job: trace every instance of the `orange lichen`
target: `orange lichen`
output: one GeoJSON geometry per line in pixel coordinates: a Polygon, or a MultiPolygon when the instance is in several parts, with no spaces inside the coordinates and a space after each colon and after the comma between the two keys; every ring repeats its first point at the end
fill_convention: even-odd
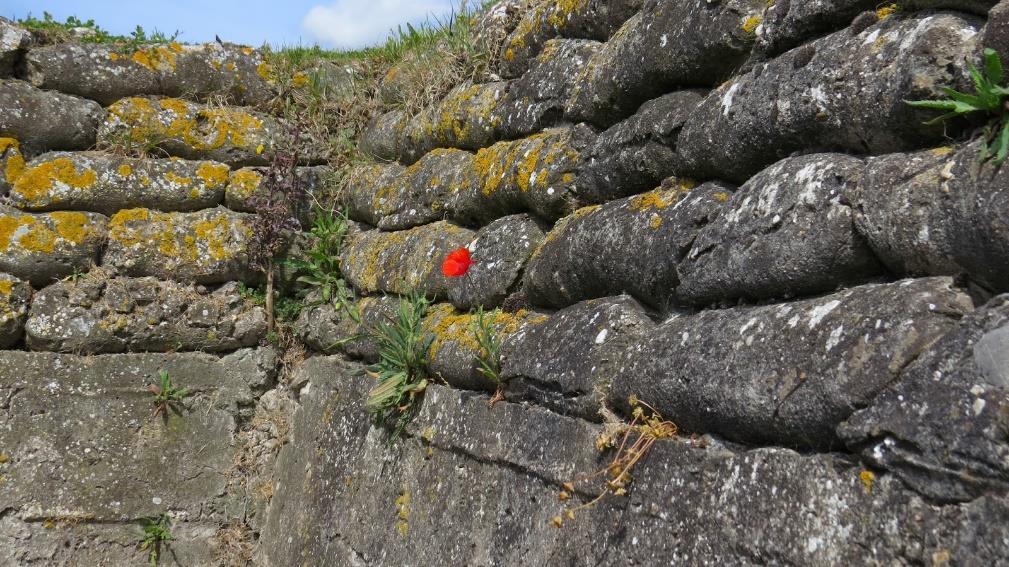
{"type": "Polygon", "coordinates": [[[84,189],[92,186],[97,181],[97,176],[94,170],[86,167],[79,169],[72,159],[65,157],[61,157],[45,161],[29,168],[20,175],[13,188],[13,192],[30,203],[37,203],[51,197],[50,192],[58,183],[65,186],[76,189],[84,189]]]}
{"type": "Polygon", "coordinates": [[[652,209],[663,209],[673,204],[677,201],[679,196],[677,192],[673,191],[659,190],[655,190],[635,196],[631,199],[629,205],[632,210],[637,211],[644,211],[652,209]]]}
{"type": "Polygon", "coordinates": [[[84,241],[91,232],[91,222],[89,217],[85,213],[72,211],[59,211],[50,213],[49,216],[54,222],[54,227],[57,234],[63,239],[74,244],[78,244],[84,241]]]}
{"type": "Polygon", "coordinates": [[[176,52],[165,46],[154,46],[156,47],[141,48],[135,51],[130,58],[134,62],[152,70],[159,71],[168,71],[175,70],[176,66],[176,52]]]}

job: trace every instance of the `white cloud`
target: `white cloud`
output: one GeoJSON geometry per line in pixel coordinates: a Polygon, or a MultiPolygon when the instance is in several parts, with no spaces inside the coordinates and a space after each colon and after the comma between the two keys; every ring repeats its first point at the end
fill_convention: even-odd
{"type": "Polygon", "coordinates": [[[340,48],[358,48],[379,43],[388,35],[389,31],[406,22],[418,23],[424,21],[426,17],[433,14],[440,17],[448,12],[452,6],[452,0],[335,0],[329,3],[312,7],[302,21],[302,26],[318,42],[340,48]]]}

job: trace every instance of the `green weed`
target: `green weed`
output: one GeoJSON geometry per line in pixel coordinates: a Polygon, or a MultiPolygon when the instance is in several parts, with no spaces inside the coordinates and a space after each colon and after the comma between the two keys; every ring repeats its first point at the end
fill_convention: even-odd
{"type": "Polygon", "coordinates": [[[434,337],[424,332],[422,322],[430,304],[425,295],[415,293],[400,300],[396,316],[389,321],[380,323],[372,333],[378,345],[379,361],[367,367],[368,374],[376,378],[379,382],[369,393],[366,406],[378,423],[389,428],[392,439],[400,435],[415,413],[418,396],[422,395],[428,384],[426,368],[427,352],[434,337]]]}
{"type": "Polygon", "coordinates": [[[316,237],[314,245],[304,253],[303,258],[287,258],[287,264],[305,275],[297,277],[297,281],[304,283],[320,291],[322,302],[332,303],[336,308],[345,310],[355,322],[360,322],[360,315],[357,310],[352,290],[343,277],[340,270],[340,257],[349,226],[349,219],[344,211],[333,212],[316,208],[311,234],[316,237]]]}
{"type": "Polygon", "coordinates": [[[926,100],[906,101],[910,106],[948,111],[925,124],[933,124],[956,117],[978,113],[987,114],[988,122],[985,128],[985,141],[981,150],[981,161],[993,158],[996,165],[1001,164],[1009,154],[1009,99],[1009,86],[1005,85],[1003,66],[999,54],[991,49],[984,49],[984,65],[982,71],[968,61],[970,74],[974,84],[975,93],[964,93],[948,87],[942,89],[949,98],[941,100],[926,100]]]}
{"type": "Polygon", "coordinates": [[[180,414],[178,407],[182,405],[184,398],[189,395],[189,391],[184,388],[179,388],[174,385],[166,369],[159,372],[159,384],[151,384],[148,389],[154,396],[153,401],[155,408],[153,415],[155,417],[160,414],[167,414],[168,410],[173,410],[180,414]]]}
{"type": "Polygon", "coordinates": [[[490,402],[491,406],[504,398],[500,374],[501,370],[501,357],[500,353],[501,341],[494,324],[499,310],[496,309],[487,314],[480,305],[471,324],[471,330],[476,340],[480,350],[476,358],[479,373],[496,386],[496,391],[490,402]]]}
{"type": "Polygon", "coordinates": [[[170,530],[169,518],[167,514],[163,514],[159,517],[146,520],[143,528],[144,536],[139,545],[141,551],[148,550],[148,562],[151,567],[155,567],[158,563],[160,557],[164,548],[168,548],[168,542],[173,540],[170,530]]]}
{"type": "Polygon", "coordinates": [[[153,44],[163,44],[175,41],[179,35],[178,31],[168,35],[155,29],[150,35],[139,25],[127,36],[111,34],[96,24],[92,18],[86,21],[81,20],[75,16],[70,16],[63,22],[58,21],[48,12],[44,11],[42,19],[36,18],[30,14],[17,22],[26,29],[40,35],[45,43],[58,43],[74,40],[84,43],[90,43],[113,44],[117,50],[131,51],[141,47],[153,44]]]}

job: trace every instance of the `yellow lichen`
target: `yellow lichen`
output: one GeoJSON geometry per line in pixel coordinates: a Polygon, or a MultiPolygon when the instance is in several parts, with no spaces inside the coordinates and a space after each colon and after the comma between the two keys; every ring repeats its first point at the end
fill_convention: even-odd
{"type": "Polygon", "coordinates": [[[885,19],[897,12],[898,12],[900,8],[898,4],[894,3],[889,4],[881,7],[876,10],[876,14],[879,20],[885,19]]]}
{"type": "Polygon", "coordinates": [[[262,179],[261,175],[254,170],[248,168],[244,168],[231,173],[229,191],[239,198],[245,198],[251,196],[258,187],[262,179]]]}
{"type": "Polygon", "coordinates": [[[293,75],[292,82],[293,86],[297,88],[301,88],[305,87],[310,83],[310,79],[307,73],[302,72],[298,72],[293,75]]]}
{"type": "Polygon", "coordinates": [[[262,62],[257,65],[256,70],[257,74],[264,79],[269,81],[273,80],[274,74],[272,67],[266,62],[262,62]]]}
{"type": "Polygon", "coordinates": [[[72,159],[65,157],[59,157],[33,166],[22,172],[14,186],[13,193],[31,203],[38,203],[51,196],[50,192],[57,183],[76,189],[84,189],[90,187],[96,182],[97,178],[95,171],[90,168],[79,169],[72,159]]]}
{"type": "Polygon", "coordinates": [[[405,489],[400,492],[399,496],[395,499],[395,503],[397,511],[397,530],[401,535],[406,536],[409,530],[409,526],[408,522],[410,513],[411,496],[409,491],[405,489]]]}
{"type": "Polygon", "coordinates": [[[675,203],[678,199],[678,195],[675,191],[658,190],[654,190],[634,197],[630,201],[629,205],[632,210],[637,211],[644,211],[652,209],[663,209],[675,203]]]}
{"type": "MultiPolygon", "coordinates": [[[[587,0],[557,0],[546,18],[547,23],[554,28],[561,28],[566,22],[570,20],[571,16],[577,11],[584,8],[587,4],[587,0]]],[[[551,5],[547,4],[548,8],[551,5]]]]}
{"type": "Polygon", "coordinates": [[[128,164],[124,163],[118,166],[117,171],[121,176],[126,177],[131,175],[133,171],[132,167],[128,164]]]}
{"type": "Polygon", "coordinates": [[[0,279],[0,295],[10,296],[13,290],[13,281],[9,279],[0,279]]]}
{"type": "Polygon", "coordinates": [[[653,229],[657,229],[661,227],[663,221],[661,216],[654,212],[649,222],[649,226],[653,229]]]}
{"type": "Polygon", "coordinates": [[[188,186],[192,184],[192,178],[185,176],[181,176],[171,171],[169,171],[164,174],[165,179],[169,182],[175,184],[183,186],[188,186]]]}
{"type": "Polygon", "coordinates": [[[176,69],[176,54],[177,52],[165,46],[155,46],[153,47],[141,48],[135,51],[130,58],[134,62],[152,70],[159,71],[170,71],[176,69]]]}
{"type": "Polygon", "coordinates": [[[748,34],[753,34],[762,21],[762,17],[759,15],[751,15],[744,19],[741,25],[741,29],[748,34]]]}
{"type": "Polygon", "coordinates": [[[90,233],[90,219],[85,213],[72,211],[59,211],[50,213],[49,216],[54,222],[54,227],[57,234],[66,241],[76,244],[83,242],[90,233]]]}
{"type": "Polygon", "coordinates": [[[728,201],[730,197],[729,193],[722,191],[718,191],[713,193],[713,197],[720,202],[724,202],[728,201]]]}
{"type": "Polygon", "coordinates": [[[228,166],[224,164],[219,164],[211,162],[203,162],[196,168],[196,174],[205,184],[209,188],[214,188],[227,184],[230,171],[228,166]]]}
{"type": "Polygon", "coordinates": [[[4,171],[4,177],[8,183],[14,184],[23,172],[25,167],[25,162],[20,150],[18,141],[12,138],[6,138],[0,137],[0,159],[6,159],[4,171]]]}

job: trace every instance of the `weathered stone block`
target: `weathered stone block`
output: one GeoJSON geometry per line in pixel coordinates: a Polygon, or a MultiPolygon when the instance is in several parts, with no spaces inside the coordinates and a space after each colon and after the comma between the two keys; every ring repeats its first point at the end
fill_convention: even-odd
{"type": "Polygon", "coordinates": [[[401,146],[404,133],[410,121],[410,117],[403,110],[395,110],[372,118],[360,135],[358,143],[360,150],[365,154],[379,160],[392,161],[399,160],[401,153],[401,146]]]}
{"type": "Polygon", "coordinates": [[[93,211],[111,215],[123,209],[142,207],[165,211],[189,211],[214,207],[222,203],[229,174],[228,165],[207,161],[162,160],[128,158],[91,152],[83,153],[67,153],[61,152],[42,155],[30,161],[14,185],[10,195],[11,203],[18,208],[32,211],[77,210],[93,211]]]}
{"type": "Polygon", "coordinates": [[[31,33],[19,27],[6,18],[0,17],[0,78],[11,76],[14,72],[16,66],[25,51],[31,44],[31,33]]]}
{"type": "Polygon", "coordinates": [[[508,91],[496,113],[502,117],[496,134],[499,139],[514,139],[529,135],[548,127],[556,126],[563,117],[565,103],[573,90],[580,72],[590,58],[600,50],[602,44],[594,41],[582,40],[559,39],[548,41],[531,66],[530,70],[508,85],[508,91]]]}
{"type": "Polygon", "coordinates": [[[869,160],[865,178],[849,197],[856,211],[856,225],[886,266],[898,274],[965,275],[994,292],[1009,291],[1009,199],[1009,168],[979,163],[980,139],[955,149],[943,148],[909,154],[895,154],[869,160]]]}
{"type": "Polygon", "coordinates": [[[462,85],[455,88],[439,102],[427,108],[411,119],[404,128],[400,138],[398,159],[405,164],[414,163],[427,153],[437,148],[454,148],[474,150],[489,146],[500,138],[497,133],[503,119],[501,102],[507,93],[508,82],[493,82],[484,84],[462,85]]]}
{"type": "MultiPolygon", "coordinates": [[[[255,199],[267,199],[269,191],[263,180],[269,176],[269,169],[261,167],[250,167],[231,172],[223,200],[228,208],[241,212],[256,212],[254,205],[255,199]]],[[[290,213],[301,223],[303,230],[311,228],[312,203],[326,201],[325,193],[333,170],[327,166],[295,167],[296,187],[303,192],[303,198],[294,198],[294,206],[290,213]]],[[[286,182],[284,175],[277,181],[286,182]]]]}
{"type": "MultiPolygon", "coordinates": [[[[270,153],[274,150],[275,139],[283,128],[276,118],[260,113],[233,107],[212,107],[174,98],[161,99],[134,97],[120,100],[109,107],[107,118],[99,129],[98,138],[100,145],[111,147],[134,144],[159,148],[171,155],[188,159],[207,159],[226,163],[233,166],[254,165],[268,165],[270,153]]],[[[303,147],[310,161],[317,161],[319,157],[303,147]]]]}
{"type": "Polygon", "coordinates": [[[339,307],[328,301],[323,301],[320,293],[314,290],[306,298],[306,303],[293,327],[299,339],[313,351],[329,354],[343,353],[350,357],[372,363],[378,360],[378,347],[372,334],[381,322],[387,322],[395,316],[400,299],[395,296],[375,296],[361,298],[348,307],[339,307]]]}
{"type": "Polygon", "coordinates": [[[25,166],[25,160],[20,150],[20,144],[16,139],[0,137],[0,197],[6,197],[14,184],[23,171],[25,166]]]}
{"type": "MultiPolygon", "coordinates": [[[[680,284],[676,292],[678,299],[688,303],[706,304],[724,300],[786,297],[830,291],[841,286],[860,283],[886,272],[855,227],[853,211],[845,197],[862,178],[864,164],[862,160],[839,154],[814,154],[783,160],[753,177],[734,194],[720,215],[699,231],[690,251],[677,267],[680,284]]],[[[888,191],[875,185],[873,191],[882,193],[888,191]]]]}
{"type": "Polygon", "coordinates": [[[544,0],[522,13],[520,22],[501,46],[499,67],[503,77],[518,77],[526,72],[532,61],[550,39],[559,37],[605,41],[629,18],[641,8],[643,0],[584,0],[568,1],[544,0]]]}
{"type": "Polygon", "coordinates": [[[109,243],[101,264],[115,273],[130,276],[154,276],[159,278],[206,284],[248,279],[252,271],[249,266],[249,247],[252,234],[250,215],[233,212],[222,207],[189,213],[163,213],[141,208],[122,210],[109,220],[109,243]]]}
{"type": "Polygon", "coordinates": [[[32,298],[32,288],[28,283],[10,275],[0,273],[0,348],[7,348],[19,342],[22,338],[24,325],[28,312],[28,308],[32,298]]]}
{"type": "Polygon", "coordinates": [[[972,52],[971,44],[982,23],[977,18],[953,13],[892,16],[863,30],[843,30],[789,52],[725,84],[709,94],[688,119],[678,140],[678,153],[683,157],[688,175],[726,179],[740,183],[767,166],[799,150],[816,149],[875,154],[899,151],[936,142],[951,130],[945,126],[923,124],[934,112],[909,107],[906,100],[943,98],[942,87],[966,87],[965,60],[972,52]]]}
{"type": "Polygon", "coordinates": [[[233,283],[210,293],[200,293],[195,287],[153,278],[113,278],[94,271],[81,278],[52,285],[35,294],[26,326],[26,344],[34,350],[74,353],[115,353],[129,351],[189,351],[224,352],[257,345],[267,332],[265,310],[247,304],[233,283]]]}
{"type": "Polygon", "coordinates": [[[530,260],[524,278],[524,290],[534,304],[550,307],[563,307],[587,299],[609,296],[626,292],[658,309],[666,309],[672,304],[679,281],[676,267],[688,252],[699,230],[714,219],[732,195],[733,187],[712,181],[692,189],[693,183],[671,178],[659,189],[599,206],[586,207],[555,225],[540,248],[530,260]]]}
{"type": "Polygon", "coordinates": [[[762,0],[728,0],[714,3],[703,0],[689,0],[681,2],[667,2],[663,0],[647,0],[639,13],[627,21],[623,26],[585,66],[566,105],[567,116],[574,121],[587,121],[602,127],[607,127],[634,113],[643,102],[683,86],[698,86],[709,87],[719,83],[748,57],[766,2],[762,0]]]}
{"type": "Polygon", "coordinates": [[[613,453],[599,454],[594,447],[599,427],[532,406],[502,402],[488,408],[486,397],[432,385],[404,440],[390,445],[383,431],[373,428],[362,403],[372,383],[338,358],[315,357],[300,368],[298,380],[310,382],[294,420],[292,441],[279,456],[274,500],[262,535],[259,560],[266,565],[295,565],[309,556],[324,564],[585,565],[741,563],[764,564],[866,563],[885,564],[946,558],[969,564],[996,564],[1006,553],[1008,506],[1004,498],[990,495],[964,505],[938,506],[927,503],[890,475],[865,471],[849,458],[835,454],[804,455],[778,448],[733,452],[713,442],[705,448],[683,441],[658,441],[633,471],[627,498],[609,498],[567,520],[562,510],[595,497],[598,485],[578,482],[568,503],[557,502],[563,483],[606,467],[613,453]],[[558,514],[565,520],[559,531],[550,520],[558,514]],[[340,526],[330,533],[318,526],[340,526]]]}
{"type": "Polygon", "coordinates": [[[232,105],[261,105],[275,96],[270,65],[265,62],[261,51],[247,47],[217,43],[186,45],[175,42],[162,45],[147,45],[129,49],[107,44],[67,42],[32,49],[25,57],[25,79],[41,89],[55,90],[88,98],[107,106],[122,98],[141,95],[183,96],[204,99],[212,95],[223,95],[232,105]]]}
{"type": "Polygon", "coordinates": [[[63,211],[43,214],[30,214],[0,207],[0,270],[30,282],[38,288],[75,272],[86,271],[96,262],[107,237],[108,218],[101,214],[63,211]]]}
{"type": "Polygon", "coordinates": [[[514,215],[499,219],[480,229],[468,247],[475,262],[464,276],[452,279],[447,298],[458,309],[466,310],[480,306],[490,309],[500,306],[505,299],[521,283],[521,276],[528,260],[544,239],[546,227],[529,215],[514,215]]]}
{"type": "Polygon", "coordinates": [[[442,262],[449,251],[470,244],[476,233],[445,221],[434,223],[398,232],[366,231],[349,239],[341,258],[341,272],[355,289],[366,294],[385,293],[407,294],[413,291],[422,292],[435,297],[445,297],[451,285],[448,277],[441,273],[442,262]]]}
{"type": "MultiPolygon", "coordinates": [[[[452,386],[465,389],[493,391],[502,385],[480,373],[479,357],[487,355],[478,342],[479,318],[472,312],[458,312],[450,304],[439,304],[432,307],[423,323],[424,330],[432,335],[432,340],[427,355],[427,367],[431,373],[452,386]]],[[[484,321],[490,328],[496,341],[504,342],[521,331],[547,319],[545,315],[522,310],[515,313],[487,310],[484,315],[484,321]]]]}
{"type": "Polygon", "coordinates": [[[1003,62],[1009,61],[1009,2],[1003,0],[993,7],[989,13],[982,41],[983,46],[994,50],[999,53],[1003,62]]]}
{"type": "Polygon", "coordinates": [[[505,396],[512,401],[531,401],[560,413],[594,421],[602,421],[601,409],[605,401],[607,388],[615,370],[613,352],[631,348],[642,340],[655,326],[642,306],[628,296],[587,301],[571,306],[521,329],[503,342],[501,350],[502,381],[506,383],[505,396]]]}
{"type": "Polygon", "coordinates": [[[893,473],[915,490],[939,502],[969,501],[991,492],[1006,493],[1009,489],[1009,446],[1003,433],[1009,408],[1009,296],[1003,295],[963,319],[957,327],[901,372],[900,380],[889,387],[867,408],[857,412],[837,429],[841,438],[873,466],[893,473]]]}
{"type": "Polygon", "coordinates": [[[681,161],[676,151],[676,140],[683,125],[695,106],[703,100],[704,90],[688,90],[675,92],[644,103],[634,115],[606,130],[582,153],[578,176],[577,196],[580,202],[587,204],[599,204],[610,200],[644,192],[658,186],[662,180],[678,173],[682,168],[681,161]]]}
{"type": "Polygon", "coordinates": [[[95,102],[64,94],[37,89],[25,82],[11,79],[0,79],[0,136],[12,137],[20,141],[22,151],[30,157],[51,150],[85,150],[95,145],[98,126],[105,118],[105,111],[95,102]]]}
{"type": "Polygon", "coordinates": [[[222,498],[235,454],[236,422],[255,400],[244,375],[273,374],[276,369],[262,370],[241,352],[222,359],[204,354],[147,354],[88,357],[7,350],[0,359],[0,391],[6,392],[0,439],[4,460],[0,467],[5,480],[0,505],[26,519],[94,523],[134,522],[172,510],[213,524],[243,515],[242,507],[224,508],[222,498]],[[161,370],[168,372],[175,386],[189,390],[182,402],[154,416],[153,394],[148,388],[161,370]]]}
{"type": "Polygon", "coordinates": [[[716,433],[741,442],[827,449],[840,446],[834,429],[857,408],[866,406],[912,361],[956,325],[956,320],[974,308],[967,294],[953,287],[951,278],[933,278],[857,287],[831,295],[786,304],[704,311],[694,315],[675,318],[662,325],[634,349],[624,350],[613,378],[609,402],[626,410],[628,397],[635,394],[687,431],[716,433]]]}

